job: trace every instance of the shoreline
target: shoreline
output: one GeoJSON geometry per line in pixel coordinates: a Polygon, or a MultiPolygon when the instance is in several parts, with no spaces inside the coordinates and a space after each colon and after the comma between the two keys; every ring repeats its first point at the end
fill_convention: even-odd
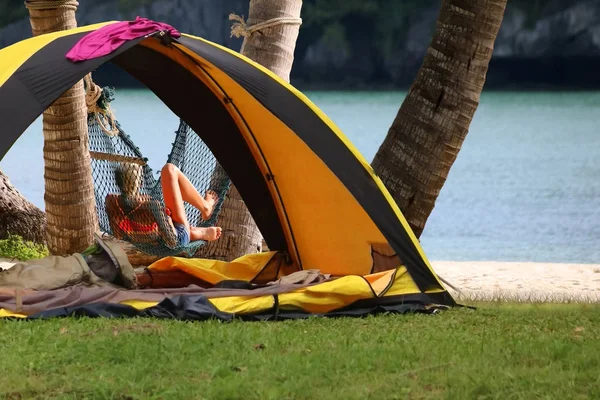
{"type": "MultiPolygon", "coordinates": [[[[354,92],[360,93],[369,92],[394,93],[395,92],[406,92],[410,89],[410,85],[378,84],[360,84],[352,85],[336,83],[316,83],[292,82],[293,86],[302,92],[335,92],[339,93],[354,92]]],[[[554,93],[563,93],[567,92],[584,93],[594,93],[600,91],[600,86],[562,85],[515,85],[500,85],[487,87],[482,93],[545,93],[549,92],[554,93]]],[[[129,85],[109,85],[117,91],[125,90],[130,91],[148,91],[147,87],[135,84],[129,85]]]]}
{"type": "MultiPolygon", "coordinates": [[[[430,261],[431,265],[448,290],[457,302],[483,302],[492,301],[538,303],[600,303],[600,264],[554,263],[532,262],[476,261],[430,261]]],[[[0,259],[0,269],[9,269],[17,260],[0,259]]]]}
{"type": "Polygon", "coordinates": [[[462,261],[431,261],[432,267],[441,279],[452,285],[455,289],[446,284],[448,291],[454,296],[457,301],[494,301],[517,302],[552,302],[600,303],[600,264],[556,263],[534,262],[462,261]]]}

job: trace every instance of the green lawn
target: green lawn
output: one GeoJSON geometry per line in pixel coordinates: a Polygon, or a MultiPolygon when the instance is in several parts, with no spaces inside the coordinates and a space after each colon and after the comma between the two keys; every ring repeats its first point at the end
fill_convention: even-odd
{"type": "Polygon", "coordinates": [[[148,319],[122,320],[96,319],[58,319],[46,321],[22,321],[0,320],[0,342],[2,346],[0,361],[0,393],[7,399],[41,398],[186,399],[190,398],[239,399],[403,399],[440,398],[463,399],[600,399],[600,306],[582,305],[481,305],[478,310],[457,309],[434,315],[379,316],[362,319],[317,319],[282,322],[191,323],[148,319]]]}

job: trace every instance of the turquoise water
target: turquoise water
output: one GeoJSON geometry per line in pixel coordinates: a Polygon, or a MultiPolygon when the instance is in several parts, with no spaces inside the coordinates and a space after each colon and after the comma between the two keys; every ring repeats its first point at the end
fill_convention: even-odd
{"type": "MultiPolygon", "coordinates": [[[[599,263],[600,256],[600,93],[551,93],[493,92],[484,93],[467,138],[422,236],[422,246],[432,260],[486,260],[599,263]]],[[[373,158],[404,97],[405,92],[307,92],[308,96],[330,116],[370,162],[373,158]]],[[[179,120],[149,92],[140,90],[118,91],[114,107],[117,117],[148,157],[152,166],[158,169],[166,159],[179,120]]],[[[33,203],[43,209],[43,170],[41,120],[37,120],[26,132],[4,158],[0,166],[19,190],[33,203]]]]}

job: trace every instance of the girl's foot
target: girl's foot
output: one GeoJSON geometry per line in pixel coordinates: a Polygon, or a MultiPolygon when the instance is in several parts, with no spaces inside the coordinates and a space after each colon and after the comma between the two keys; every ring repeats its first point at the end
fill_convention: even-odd
{"type": "Polygon", "coordinates": [[[220,238],[222,233],[222,227],[210,227],[206,228],[198,227],[192,227],[190,233],[191,241],[198,240],[212,241],[216,240],[220,238]]]}
{"type": "Polygon", "coordinates": [[[208,220],[211,216],[214,209],[214,207],[217,202],[219,198],[215,191],[211,191],[213,190],[208,190],[204,198],[207,202],[207,206],[205,210],[201,210],[201,213],[203,220],[208,220]]]}

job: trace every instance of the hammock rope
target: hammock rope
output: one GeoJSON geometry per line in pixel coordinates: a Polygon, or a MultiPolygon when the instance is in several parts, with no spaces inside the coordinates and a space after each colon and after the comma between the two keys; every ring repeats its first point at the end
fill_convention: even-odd
{"type": "Polygon", "coordinates": [[[24,3],[27,8],[33,10],[57,10],[63,8],[71,10],[77,10],[79,3],[75,0],[28,0],[24,2],[24,3]]]}
{"type": "Polygon", "coordinates": [[[301,18],[285,17],[279,17],[271,19],[252,25],[248,25],[244,18],[236,14],[232,13],[229,16],[229,20],[234,21],[231,28],[231,37],[239,38],[240,36],[247,37],[258,31],[284,24],[299,25],[303,24],[301,18]]]}
{"type": "Polygon", "coordinates": [[[108,88],[102,89],[92,81],[90,73],[84,77],[84,87],[86,91],[86,103],[88,110],[88,114],[93,114],[99,127],[109,136],[114,136],[119,134],[119,130],[117,129],[116,122],[113,111],[110,106],[110,102],[112,99],[112,93],[108,88]]]}
{"type": "MultiPolygon", "coordinates": [[[[110,103],[113,99],[113,91],[107,88],[101,89],[86,76],[85,83],[88,105],[88,130],[98,219],[101,230],[119,239],[127,241],[143,252],[159,256],[172,256],[183,255],[192,257],[205,241],[195,241],[183,246],[178,244],[173,225],[164,204],[160,179],[155,178],[152,170],[140,150],[123,130],[111,110],[110,103]]],[[[185,202],[184,206],[190,227],[205,227],[214,226],[230,183],[230,179],[201,138],[184,121],[180,121],[171,150],[166,161],[179,168],[201,194],[209,190],[216,192],[219,199],[209,220],[204,221],[198,209],[185,202]]]]}

